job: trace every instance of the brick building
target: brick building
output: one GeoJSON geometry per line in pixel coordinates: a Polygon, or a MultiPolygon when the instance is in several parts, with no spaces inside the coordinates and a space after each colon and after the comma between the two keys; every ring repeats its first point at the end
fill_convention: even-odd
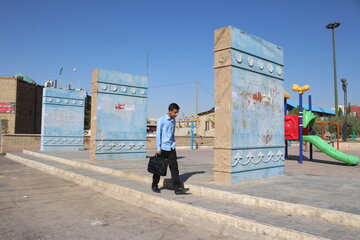
{"type": "Polygon", "coordinates": [[[350,115],[353,116],[360,118],[360,106],[351,106],[350,109],[351,107],[350,111],[350,115]]]}
{"type": "Polygon", "coordinates": [[[11,134],[39,134],[41,130],[42,93],[43,86],[38,85],[31,78],[24,74],[20,73],[12,77],[0,77],[0,118],[2,127],[1,131],[11,134]]]}

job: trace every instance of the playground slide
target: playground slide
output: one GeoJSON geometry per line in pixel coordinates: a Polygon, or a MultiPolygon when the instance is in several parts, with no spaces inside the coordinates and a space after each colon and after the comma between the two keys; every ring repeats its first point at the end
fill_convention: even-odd
{"type": "Polygon", "coordinates": [[[321,151],[328,155],[329,156],[335,159],[346,163],[351,165],[355,165],[359,163],[360,161],[358,157],[350,155],[348,155],[336,149],[330,145],[325,141],[318,136],[310,135],[306,135],[308,136],[303,136],[303,140],[312,144],[321,151]]]}

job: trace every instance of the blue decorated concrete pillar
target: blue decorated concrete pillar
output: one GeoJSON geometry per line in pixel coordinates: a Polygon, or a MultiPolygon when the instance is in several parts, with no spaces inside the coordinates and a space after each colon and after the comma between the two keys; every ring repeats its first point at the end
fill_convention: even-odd
{"type": "Polygon", "coordinates": [[[53,88],[43,88],[42,120],[41,127],[41,151],[76,151],[83,147],[84,141],[84,113],[86,93],[85,91],[81,91],[53,88]]]}
{"type": "Polygon", "coordinates": [[[147,77],[127,74],[108,70],[97,69],[92,72],[92,99],[91,122],[90,157],[91,160],[104,160],[146,158],[146,136],[148,83],[147,77]]]}
{"type": "Polygon", "coordinates": [[[240,181],[275,176],[284,173],[284,103],[283,90],[284,72],[283,53],[282,48],[262,39],[230,26],[215,31],[214,60],[215,92],[215,140],[214,181],[224,183],[235,183],[240,181]]]}

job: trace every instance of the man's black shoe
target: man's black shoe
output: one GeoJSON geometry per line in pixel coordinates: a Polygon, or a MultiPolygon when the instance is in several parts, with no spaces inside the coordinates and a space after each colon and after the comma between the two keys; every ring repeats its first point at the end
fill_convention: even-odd
{"type": "Polygon", "coordinates": [[[190,189],[186,188],[179,188],[175,190],[175,194],[178,195],[182,194],[186,194],[186,192],[190,189]]]}
{"type": "Polygon", "coordinates": [[[161,192],[159,188],[157,187],[159,186],[152,186],[152,191],[156,193],[160,193],[161,192]]]}

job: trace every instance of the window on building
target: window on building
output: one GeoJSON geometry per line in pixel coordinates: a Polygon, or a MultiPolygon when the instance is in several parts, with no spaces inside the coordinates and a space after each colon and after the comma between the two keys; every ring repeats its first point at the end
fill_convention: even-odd
{"type": "Polygon", "coordinates": [[[205,131],[207,131],[211,128],[210,127],[209,121],[205,121],[205,131]]]}

